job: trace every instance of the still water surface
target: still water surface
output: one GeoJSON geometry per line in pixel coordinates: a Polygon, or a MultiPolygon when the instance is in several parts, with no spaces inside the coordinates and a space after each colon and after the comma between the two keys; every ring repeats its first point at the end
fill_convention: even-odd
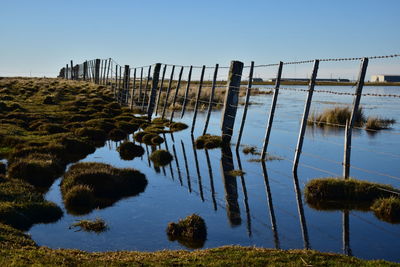
{"type": "MultiPolygon", "coordinates": [[[[208,234],[204,249],[230,244],[284,249],[309,248],[327,252],[345,253],[368,259],[385,259],[400,262],[400,225],[392,224],[378,220],[372,212],[350,211],[317,211],[306,205],[302,193],[308,180],[318,177],[341,176],[342,170],[344,129],[318,128],[308,127],[297,178],[292,175],[291,167],[306,96],[304,92],[281,90],[269,147],[270,154],[280,158],[264,163],[248,161],[259,156],[234,152],[237,135],[233,137],[231,151],[211,150],[194,150],[189,130],[165,135],[166,142],[160,146],[174,154],[174,162],[163,168],[154,168],[148,157],[152,147],[145,147],[146,152],[143,157],[128,161],[121,160],[117,151],[118,143],[108,143],[83,160],[108,163],[118,167],[126,167],[138,169],[147,176],[148,182],[146,191],[137,196],[124,199],[105,209],[95,210],[86,216],[75,216],[68,214],[63,205],[59,187],[60,179],[55,182],[45,197],[64,209],[64,217],[56,223],[35,225],[28,232],[38,244],[54,248],[74,248],[89,251],[130,250],[152,251],[164,249],[188,249],[176,241],[169,241],[165,231],[168,223],[196,212],[206,220],[208,234]],[[78,219],[93,219],[98,217],[104,219],[109,227],[109,231],[99,234],[74,231],[68,227],[78,219]],[[246,173],[242,178],[224,175],[222,168],[241,169],[246,173]]],[[[400,98],[364,96],[361,101],[365,114],[397,119],[397,123],[390,129],[373,134],[355,128],[353,135],[352,166],[351,176],[361,179],[388,184],[400,188],[400,123],[400,98]]],[[[269,112],[271,95],[260,95],[250,98],[253,103],[249,108],[242,144],[261,147],[269,112]]],[[[352,104],[352,96],[335,95],[315,92],[311,111],[317,112],[329,107],[352,104]]],[[[363,93],[400,94],[400,87],[365,87],[363,93]]],[[[213,111],[208,132],[219,134],[220,111],[213,111]]],[[[205,113],[201,112],[198,116],[195,136],[199,136],[203,129],[205,113]]],[[[327,87],[338,92],[353,92],[352,87],[327,87]]],[[[243,110],[240,106],[234,128],[238,128],[243,110]]],[[[182,121],[191,124],[192,113],[188,111],[182,121]]]]}

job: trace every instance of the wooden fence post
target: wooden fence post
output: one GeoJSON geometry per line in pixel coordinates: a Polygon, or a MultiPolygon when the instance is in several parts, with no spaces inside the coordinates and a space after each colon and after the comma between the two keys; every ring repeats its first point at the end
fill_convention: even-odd
{"type": "Polygon", "coordinates": [[[205,124],[203,131],[203,135],[205,135],[207,131],[210,117],[211,115],[214,98],[216,84],[217,80],[217,76],[218,72],[219,64],[216,64],[214,71],[214,73],[211,90],[209,101],[208,109],[206,117],[205,124]]]}
{"type": "Polygon", "coordinates": [[[173,65],[172,68],[169,81],[168,86],[166,93],[166,95],[164,103],[161,117],[162,117],[163,120],[164,118],[167,104],[171,89],[173,80],[174,73],[175,69],[175,65],[173,65]]]}
{"type": "Polygon", "coordinates": [[[133,84],[131,94],[131,99],[130,106],[131,110],[133,108],[134,98],[134,94],[136,87],[136,68],[134,68],[133,79],[133,84]]]}
{"type": "Polygon", "coordinates": [[[352,130],[354,126],[356,118],[358,115],[359,105],[364,84],[365,77],[368,64],[368,58],[363,58],[361,62],[360,70],[356,88],[355,91],[355,95],[353,103],[353,107],[350,119],[349,124],[346,123],[345,144],[344,158],[343,167],[343,175],[345,179],[349,179],[350,165],[351,146],[352,136],[352,130]]]}
{"type": "Polygon", "coordinates": [[[236,150],[238,150],[240,145],[241,140],[244,127],[247,114],[247,111],[250,97],[251,93],[252,84],[254,67],[254,61],[252,61],[251,64],[250,68],[248,85],[246,91],[246,95],[245,102],[242,119],[239,131],[239,133],[236,145],[236,150]]]}
{"type": "Polygon", "coordinates": [[[315,60],[314,63],[312,74],[309,85],[308,95],[307,99],[305,103],[304,111],[299,134],[298,141],[296,149],[295,154],[293,165],[293,172],[297,172],[298,164],[302,149],[307,122],[313,94],[316,79],[318,71],[319,64],[319,60],[315,60]]]}
{"type": "Polygon", "coordinates": [[[106,76],[106,84],[108,84],[109,78],[110,68],[111,70],[110,66],[111,68],[111,58],[109,58],[108,63],[107,71],[106,76]]]}
{"type": "Polygon", "coordinates": [[[83,64],[83,80],[86,81],[87,77],[87,69],[88,65],[87,67],[87,62],[86,60],[83,64]]]}
{"type": "Polygon", "coordinates": [[[98,84],[99,84],[100,72],[100,59],[96,59],[95,64],[95,83],[98,84]]]}
{"type": "Polygon", "coordinates": [[[152,114],[154,110],[155,102],[156,95],[157,91],[158,84],[160,71],[161,67],[161,63],[157,63],[155,66],[153,71],[152,84],[147,110],[148,120],[151,121],[152,114]]]}
{"type": "Polygon", "coordinates": [[[121,102],[126,103],[127,101],[127,97],[129,89],[129,65],[125,65],[124,70],[123,90],[123,92],[121,102]]]}
{"type": "Polygon", "coordinates": [[[183,118],[186,108],[188,95],[190,87],[191,78],[193,66],[192,67],[191,65],[189,70],[187,84],[184,97],[183,103],[182,105],[181,118],[183,118]]]}
{"type": "Polygon", "coordinates": [[[144,90],[144,95],[142,101],[142,110],[144,110],[145,101],[147,94],[149,82],[151,77],[150,78],[151,73],[151,69],[153,67],[150,65],[148,70],[148,74],[144,90]]]}
{"type": "Polygon", "coordinates": [[[70,75],[72,81],[75,77],[74,76],[73,70],[75,68],[73,67],[74,65],[73,64],[73,60],[71,60],[70,63],[70,73],[71,77],[70,75]]]}
{"type": "Polygon", "coordinates": [[[176,88],[175,87],[175,92],[172,103],[172,108],[173,106],[170,117],[170,122],[174,121],[173,120],[173,118],[175,111],[175,106],[178,94],[180,88],[182,75],[183,73],[184,67],[182,66],[179,74],[178,81],[176,88]]]}
{"type": "Polygon", "coordinates": [[[197,117],[199,102],[200,101],[201,93],[203,82],[205,70],[205,65],[203,65],[202,68],[200,79],[200,81],[197,92],[196,100],[195,104],[193,117],[191,130],[191,134],[193,134],[197,117]]]}
{"type": "Polygon", "coordinates": [[[101,58],[100,60],[100,64],[99,73],[99,84],[103,83],[102,82],[103,76],[102,77],[103,71],[104,62],[101,58]]]}
{"type": "Polygon", "coordinates": [[[79,76],[80,69],[80,65],[78,65],[80,64],[76,65],[76,79],[79,80],[80,74],[79,76]]]}
{"type": "Polygon", "coordinates": [[[114,97],[117,98],[117,103],[118,101],[117,93],[118,77],[118,65],[115,65],[115,82],[114,93],[114,97]]]}
{"type": "Polygon", "coordinates": [[[278,70],[276,78],[275,86],[272,101],[271,107],[269,115],[268,123],[265,135],[262,151],[261,155],[261,159],[262,161],[265,157],[267,152],[267,149],[269,142],[270,135],[274,118],[275,111],[278,97],[279,95],[279,91],[281,79],[283,64],[283,62],[279,62],[278,70]]]}
{"type": "Polygon", "coordinates": [[[158,114],[158,109],[161,96],[163,84],[164,83],[165,75],[167,66],[168,65],[164,64],[162,75],[160,86],[158,92],[158,93],[155,109],[155,116],[159,115],[158,114]]]}
{"type": "Polygon", "coordinates": [[[233,129],[239,100],[239,92],[240,86],[243,67],[243,63],[239,61],[232,61],[230,67],[227,84],[224,106],[222,113],[222,123],[221,121],[222,139],[223,143],[230,143],[233,133],[233,129]]]}
{"type": "Polygon", "coordinates": [[[68,74],[69,68],[67,63],[66,66],[65,77],[68,81],[69,75],[68,74]]]}

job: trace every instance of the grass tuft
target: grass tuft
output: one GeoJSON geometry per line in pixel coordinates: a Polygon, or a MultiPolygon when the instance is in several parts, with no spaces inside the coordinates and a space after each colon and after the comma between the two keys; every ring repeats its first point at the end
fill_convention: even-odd
{"type": "Polygon", "coordinates": [[[393,224],[396,223],[396,224],[400,223],[400,198],[392,196],[391,197],[385,198],[381,198],[376,200],[371,207],[371,210],[375,211],[374,212],[375,216],[382,220],[393,224]]]}
{"type": "Polygon", "coordinates": [[[144,148],[131,142],[124,142],[119,146],[117,150],[118,150],[120,155],[121,159],[126,160],[132,160],[136,157],[141,157],[144,153],[144,148]]]}
{"type": "Polygon", "coordinates": [[[166,150],[156,150],[150,155],[150,159],[153,161],[154,165],[159,166],[164,166],[168,164],[173,160],[173,156],[166,150]]]}
{"type": "Polygon", "coordinates": [[[201,149],[205,148],[207,149],[211,149],[215,148],[222,147],[223,143],[222,141],[222,137],[208,134],[207,134],[197,138],[195,142],[196,148],[201,149]]]}
{"type": "Polygon", "coordinates": [[[108,230],[108,227],[104,220],[99,218],[94,219],[96,220],[80,220],[77,222],[73,224],[72,224],[70,228],[79,228],[78,232],[82,230],[86,232],[91,232],[100,233],[104,232],[108,230]]]}
{"type": "Polygon", "coordinates": [[[368,130],[378,130],[387,129],[393,124],[396,122],[394,119],[383,119],[376,117],[369,117],[366,122],[365,125],[365,129],[368,130]]]}
{"type": "Polygon", "coordinates": [[[178,223],[171,222],[169,223],[166,231],[169,238],[172,241],[176,240],[181,241],[181,244],[185,245],[191,248],[202,248],[207,237],[207,228],[204,219],[196,214],[193,214],[183,219],[179,219],[178,223]]]}

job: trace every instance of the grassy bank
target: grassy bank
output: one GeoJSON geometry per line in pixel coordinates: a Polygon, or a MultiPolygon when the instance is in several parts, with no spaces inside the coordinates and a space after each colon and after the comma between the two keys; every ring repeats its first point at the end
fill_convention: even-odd
{"type": "MultiPolygon", "coordinates": [[[[7,168],[1,164],[0,175],[0,262],[2,266],[18,265],[31,265],[74,266],[78,265],[101,266],[132,265],[272,265],[337,265],[390,266],[390,263],[382,261],[366,261],[346,256],[302,250],[293,250],[289,251],[239,247],[225,247],[191,252],[185,251],[133,252],[123,251],[119,252],[89,253],[77,250],[57,250],[37,246],[31,238],[22,231],[28,230],[34,223],[46,223],[55,221],[62,216],[62,210],[56,204],[46,201],[43,195],[56,178],[64,173],[67,165],[76,162],[94,152],[96,147],[102,146],[108,139],[124,139],[127,135],[149,127],[156,128],[156,123],[151,124],[140,114],[134,114],[129,109],[123,108],[113,101],[112,94],[107,88],[83,82],[67,81],[55,79],[3,78],[0,82],[0,157],[8,162],[7,168]]],[[[89,183],[77,183],[78,189],[92,190],[89,183]]]]}

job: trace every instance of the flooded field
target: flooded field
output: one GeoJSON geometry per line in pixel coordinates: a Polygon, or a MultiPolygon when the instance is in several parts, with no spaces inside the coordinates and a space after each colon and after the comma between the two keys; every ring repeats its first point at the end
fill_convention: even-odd
{"type": "MultiPolygon", "coordinates": [[[[176,241],[169,241],[166,232],[167,224],[194,213],[204,218],[208,233],[204,248],[208,248],[231,244],[287,249],[308,248],[326,252],[344,253],[367,259],[383,259],[400,262],[399,250],[400,244],[400,225],[381,221],[371,212],[353,210],[318,211],[308,206],[303,197],[304,184],[312,178],[342,176],[344,128],[308,126],[297,177],[292,174],[292,164],[306,92],[281,89],[268,151],[271,157],[264,163],[255,161],[260,155],[243,154],[243,146],[256,146],[259,150],[262,146],[272,95],[252,95],[240,149],[236,154],[235,146],[236,134],[232,140],[231,149],[195,150],[189,129],[173,134],[165,134],[165,142],[161,147],[170,151],[174,158],[170,165],[160,168],[154,167],[148,156],[154,148],[144,145],[145,155],[130,161],[121,160],[117,149],[118,143],[110,142],[82,160],[108,163],[114,166],[134,168],[145,174],[148,181],[145,191],[137,196],[123,199],[108,208],[96,210],[85,216],[73,216],[65,210],[60,191],[60,179],[55,182],[46,195],[46,199],[54,202],[64,210],[64,217],[54,224],[37,224],[28,231],[37,244],[54,248],[74,248],[89,251],[134,250],[152,251],[166,249],[189,249],[176,241]],[[109,226],[109,230],[100,234],[89,233],[68,228],[77,220],[103,218],[109,226]],[[226,175],[226,169],[243,169],[245,175],[236,177],[226,175]]],[[[351,176],[359,179],[392,185],[396,188],[400,188],[399,146],[400,142],[400,111],[399,98],[371,96],[363,96],[360,101],[365,114],[397,120],[391,129],[369,132],[363,129],[354,129],[353,134],[351,176]]],[[[354,97],[347,95],[339,95],[315,92],[310,112],[319,112],[330,107],[350,105],[354,97]]],[[[364,93],[379,94],[399,94],[400,87],[364,87],[364,93]]],[[[213,111],[208,133],[220,135],[221,111],[213,111]]],[[[204,124],[205,112],[199,112],[194,137],[201,135],[204,124]]],[[[354,87],[335,87],[321,88],[315,90],[329,90],[353,93],[354,87]]],[[[243,110],[242,105],[238,111],[234,132],[237,133],[243,110]]],[[[192,113],[188,111],[182,121],[191,124],[192,113]]]]}

